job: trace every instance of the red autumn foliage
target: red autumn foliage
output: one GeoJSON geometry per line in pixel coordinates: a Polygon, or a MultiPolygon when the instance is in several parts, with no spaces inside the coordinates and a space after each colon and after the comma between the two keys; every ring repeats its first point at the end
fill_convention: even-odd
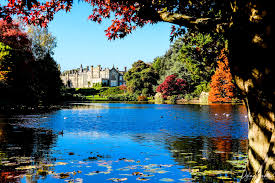
{"type": "Polygon", "coordinates": [[[211,82],[210,87],[211,87],[208,98],[209,102],[230,102],[234,96],[233,89],[234,91],[234,85],[232,82],[232,77],[228,63],[228,59],[226,55],[227,50],[225,49],[223,49],[219,57],[218,66],[214,74],[211,79],[211,82]]]}
{"type": "MultiPolygon", "coordinates": [[[[93,7],[92,14],[87,18],[100,24],[103,18],[110,18],[111,13],[114,13],[115,17],[112,21],[112,24],[105,30],[107,38],[110,39],[121,38],[135,30],[137,26],[141,27],[148,23],[153,23],[153,20],[145,20],[141,18],[138,8],[142,5],[134,1],[121,1],[99,0],[82,0],[89,4],[93,7]]],[[[59,11],[62,10],[68,11],[72,8],[73,0],[49,0],[41,2],[34,0],[8,0],[8,4],[2,7],[0,3],[0,17],[7,20],[11,20],[13,15],[17,15],[18,17],[22,18],[25,23],[38,25],[45,26],[54,18],[54,14],[59,11]]]]}
{"type": "Polygon", "coordinates": [[[167,76],[164,82],[157,87],[156,92],[158,92],[162,94],[163,96],[163,98],[167,98],[169,96],[175,95],[183,93],[184,90],[186,86],[187,85],[185,80],[180,78],[177,78],[177,75],[173,74],[174,75],[167,76]]]}
{"type": "Polygon", "coordinates": [[[31,42],[28,38],[27,34],[20,29],[20,27],[19,23],[13,22],[8,22],[4,20],[0,20],[0,42],[4,43],[5,45],[9,45],[11,48],[16,49],[24,49],[25,51],[28,50],[30,51],[31,47],[31,42]]]}
{"type": "Polygon", "coordinates": [[[120,84],[119,89],[125,91],[127,90],[127,86],[124,84],[122,85],[121,86],[120,84]]]}

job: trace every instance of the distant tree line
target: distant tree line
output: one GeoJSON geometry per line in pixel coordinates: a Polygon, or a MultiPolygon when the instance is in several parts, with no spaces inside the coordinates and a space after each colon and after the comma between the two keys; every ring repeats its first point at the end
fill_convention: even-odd
{"type": "MultiPolygon", "coordinates": [[[[127,92],[138,95],[147,96],[155,95],[157,92],[161,93],[164,99],[171,98],[184,98],[188,100],[194,98],[198,98],[202,92],[209,92],[212,85],[210,85],[212,76],[214,75],[217,65],[220,56],[223,49],[227,47],[227,41],[222,36],[215,34],[190,33],[188,32],[174,41],[167,52],[162,56],[156,57],[152,63],[146,63],[140,60],[134,63],[129,71],[125,74],[125,78],[127,87],[127,92]]],[[[211,102],[229,102],[233,96],[231,93],[230,96],[227,100],[214,99],[215,97],[211,97],[211,102]]],[[[231,76],[229,86],[232,88],[222,92],[226,93],[233,90],[232,78],[231,76]]],[[[222,77],[219,77],[220,81],[219,84],[222,85],[224,84],[222,77]]],[[[217,92],[216,98],[222,97],[217,92]]],[[[219,72],[223,75],[223,70],[219,72]]]]}

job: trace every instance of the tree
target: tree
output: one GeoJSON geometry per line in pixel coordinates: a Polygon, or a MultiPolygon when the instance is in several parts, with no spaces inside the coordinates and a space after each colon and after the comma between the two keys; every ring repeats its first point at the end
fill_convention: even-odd
{"type": "Polygon", "coordinates": [[[28,37],[27,33],[21,30],[19,23],[9,23],[2,20],[0,22],[0,39],[2,43],[0,41],[0,71],[6,72],[4,85],[1,89],[2,97],[8,98],[11,103],[22,103],[31,105],[56,103],[60,98],[62,83],[60,76],[60,72],[57,67],[57,65],[51,56],[49,52],[47,53],[40,52],[44,57],[34,57],[32,47],[41,47],[41,50],[45,50],[42,45],[34,46],[40,42],[34,42],[28,37]]]}
{"type": "Polygon", "coordinates": [[[153,86],[157,84],[158,74],[152,66],[143,62],[144,61],[139,60],[133,64],[131,69],[126,72],[124,76],[125,82],[126,80],[127,91],[132,94],[143,95],[145,96],[152,95],[155,93],[153,89],[153,86]]]}
{"type": "Polygon", "coordinates": [[[158,92],[162,94],[163,98],[167,98],[169,96],[181,94],[183,93],[186,86],[186,81],[183,79],[177,78],[177,75],[175,74],[173,75],[167,76],[164,82],[157,87],[156,92],[158,92]]]}
{"type": "Polygon", "coordinates": [[[38,26],[33,26],[33,25],[28,27],[28,31],[27,31],[29,39],[31,40],[32,44],[32,51],[36,59],[40,58],[40,59],[44,57],[48,54],[53,55],[54,53],[54,49],[55,49],[57,45],[56,38],[50,33],[49,33],[47,28],[42,28],[38,26]]]}
{"type": "Polygon", "coordinates": [[[226,55],[226,49],[223,49],[219,58],[220,59],[218,62],[218,66],[215,72],[215,73],[212,77],[210,85],[211,89],[210,88],[209,96],[208,100],[211,102],[230,102],[234,96],[233,89],[234,91],[234,85],[232,82],[232,77],[229,66],[228,65],[228,59],[226,55]]]}
{"type": "Polygon", "coordinates": [[[226,41],[224,40],[222,36],[206,34],[196,33],[186,33],[183,37],[179,37],[170,47],[164,56],[156,58],[153,63],[154,68],[158,70],[160,77],[160,79],[158,83],[162,83],[166,77],[172,74],[176,73],[182,78],[187,81],[188,85],[186,89],[188,93],[194,96],[198,97],[202,91],[208,91],[211,78],[214,72],[216,63],[216,59],[219,54],[218,50],[219,50],[226,45],[226,41]]]}
{"type": "MultiPolygon", "coordinates": [[[[275,121],[274,109],[275,97],[275,85],[271,85],[275,77],[274,75],[275,67],[272,63],[274,44],[272,31],[274,6],[272,1],[264,0],[241,0],[243,1],[229,0],[222,1],[214,0],[205,1],[193,0],[188,1],[180,0],[162,0],[158,1],[150,0],[82,0],[94,6],[90,19],[97,22],[101,22],[103,18],[110,18],[112,12],[115,16],[111,26],[106,31],[106,35],[111,39],[124,36],[132,32],[137,26],[141,27],[148,23],[169,22],[173,24],[171,38],[184,33],[184,26],[188,28],[188,31],[212,32],[217,32],[224,35],[228,40],[229,58],[229,62],[234,80],[244,96],[246,105],[249,113],[249,148],[248,157],[249,159],[246,170],[246,178],[241,181],[253,182],[274,181],[275,177],[269,175],[273,175],[274,169],[273,165],[275,161],[274,153],[275,149],[275,121]]],[[[35,23],[45,26],[53,17],[54,13],[62,9],[69,11],[74,0],[48,0],[48,2],[40,3],[35,0],[8,0],[8,4],[0,6],[0,17],[9,20],[13,15],[17,14],[21,17],[28,23],[35,23]]]]}

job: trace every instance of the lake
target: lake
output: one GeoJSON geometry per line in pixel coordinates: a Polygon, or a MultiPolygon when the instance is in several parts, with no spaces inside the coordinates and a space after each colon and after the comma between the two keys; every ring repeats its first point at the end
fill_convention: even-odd
{"type": "Polygon", "coordinates": [[[235,182],[239,181],[246,162],[248,142],[247,138],[248,130],[248,124],[246,110],[243,105],[166,105],[144,104],[106,103],[74,103],[68,108],[46,113],[13,114],[8,115],[0,114],[0,182],[21,182],[26,183],[47,182],[51,183],[60,182],[90,183],[113,182],[226,182],[235,182]]]}

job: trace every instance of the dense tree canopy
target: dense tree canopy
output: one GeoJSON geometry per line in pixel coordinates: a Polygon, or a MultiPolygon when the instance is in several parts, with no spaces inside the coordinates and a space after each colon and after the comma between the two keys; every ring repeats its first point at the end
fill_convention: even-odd
{"type": "MultiPolygon", "coordinates": [[[[4,98],[12,103],[39,104],[39,103],[48,104],[57,102],[60,97],[60,92],[62,85],[60,77],[60,72],[55,61],[53,59],[48,50],[40,43],[44,41],[33,41],[31,33],[30,35],[20,29],[19,23],[8,23],[2,20],[0,22],[0,72],[2,76],[0,87],[1,98],[4,98]],[[37,48],[41,48],[39,52],[33,48],[37,48]]],[[[37,34],[43,35],[42,31],[37,31],[37,34]]],[[[51,38],[51,35],[47,36],[51,38]]]]}
{"type": "Polygon", "coordinates": [[[220,50],[225,46],[226,46],[226,42],[222,36],[206,34],[196,33],[186,33],[185,35],[175,40],[175,41],[165,55],[156,58],[153,63],[153,67],[159,72],[160,77],[159,84],[163,82],[166,77],[172,74],[176,73],[182,78],[186,80],[188,84],[188,87],[186,87],[186,91],[192,95],[198,97],[202,91],[208,91],[209,87],[208,86],[215,69],[216,61],[218,55],[220,50]]]}
{"type": "Polygon", "coordinates": [[[158,74],[152,66],[143,62],[144,61],[139,60],[133,64],[131,69],[124,75],[124,79],[126,80],[127,91],[131,94],[144,95],[144,96],[153,95],[154,93],[153,86],[157,84],[158,74]]]}
{"type": "Polygon", "coordinates": [[[159,85],[156,90],[157,92],[161,93],[164,98],[167,98],[169,96],[181,94],[183,94],[186,86],[187,85],[185,80],[180,78],[176,78],[179,77],[175,74],[169,76],[167,76],[164,81],[164,82],[159,85]]]}

